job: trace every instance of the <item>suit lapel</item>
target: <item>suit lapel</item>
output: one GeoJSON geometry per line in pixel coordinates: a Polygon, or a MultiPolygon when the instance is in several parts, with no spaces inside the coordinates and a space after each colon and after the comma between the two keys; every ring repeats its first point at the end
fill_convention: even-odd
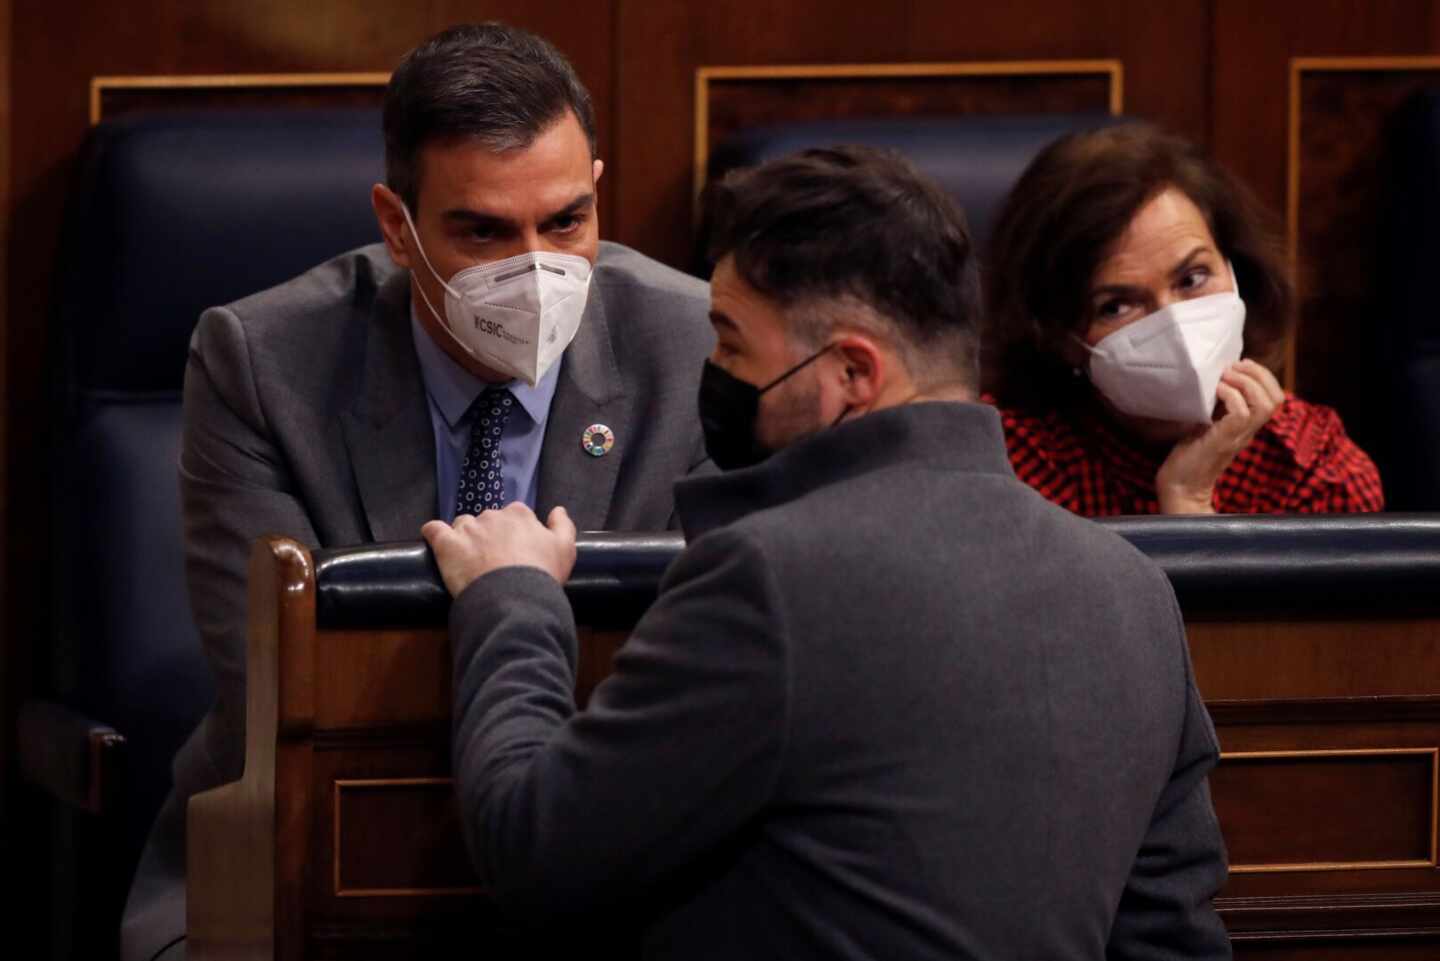
{"type": "Polygon", "coordinates": [[[418,539],[421,524],[435,516],[436,496],[434,438],[419,363],[415,353],[408,315],[408,274],[401,272],[386,281],[377,295],[370,320],[361,382],[354,404],[341,415],[342,429],[372,539],[377,542],[418,539]]]}
{"type": "Polygon", "coordinates": [[[543,520],[554,506],[564,506],[580,530],[604,530],[627,441],[633,434],[633,411],[629,395],[623,388],[610,337],[604,302],[599,285],[593,291],[576,337],[563,356],[560,377],[547,422],[537,481],[537,512],[543,520]],[[616,442],[606,455],[595,458],[585,451],[580,440],[587,427],[599,423],[611,428],[616,442]]]}

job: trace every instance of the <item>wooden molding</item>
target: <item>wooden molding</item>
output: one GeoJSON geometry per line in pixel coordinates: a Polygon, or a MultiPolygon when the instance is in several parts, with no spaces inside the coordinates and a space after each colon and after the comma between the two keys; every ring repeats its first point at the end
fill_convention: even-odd
{"type": "Polygon", "coordinates": [[[381,72],[354,72],[348,73],[238,74],[159,76],[94,76],[90,83],[90,125],[98,124],[102,118],[102,101],[104,92],[109,90],[246,89],[342,87],[382,87],[388,83],[390,74],[381,72]]]}
{"type": "Polygon", "coordinates": [[[1290,750],[1247,752],[1221,752],[1220,761],[1245,761],[1332,758],[1366,758],[1400,756],[1424,756],[1430,759],[1430,825],[1429,855],[1427,859],[1239,864],[1230,864],[1230,874],[1261,874],[1266,873],[1401,869],[1434,869],[1437,865],[1437,819],[1440,809],[1440,748],[1369,748],[1363,749],[1290,750]]]}
{"type": "Polygon", "coordinates": [[[704,182],[709,150],[710,82],[717,80],[745,80],[931,77],[1101,75],[1109,80],[1109,112],[1116,116],[1123,111],[1123,62],[1113,59],[1089,60],[1030,60],[1012,61],[846,64],[708,66],[696,69],[694,115],[695,119],[692,191],[697,202],[704,182]]]}

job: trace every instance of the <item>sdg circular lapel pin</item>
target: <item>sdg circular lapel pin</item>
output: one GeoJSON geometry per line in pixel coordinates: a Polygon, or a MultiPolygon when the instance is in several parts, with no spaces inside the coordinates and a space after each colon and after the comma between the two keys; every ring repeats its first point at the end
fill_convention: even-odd
{"type": "Polygon", "coordinates": [[[610,428],[603,424],[592,424],[583,431],[581,439],[582,448],[593,457],[601,457],[611,450],[615,441],[614,434],[610,428]]]}

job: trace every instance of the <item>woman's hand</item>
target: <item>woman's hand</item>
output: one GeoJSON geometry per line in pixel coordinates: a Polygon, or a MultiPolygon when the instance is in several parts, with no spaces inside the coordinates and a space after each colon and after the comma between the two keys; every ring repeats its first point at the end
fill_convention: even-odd
{"type": "Polygon", "coordinates": [[[1157,472],[1156,485],[1161,513],[1166,514],[1191,514],[1214,513],[1213,499],[1215,484],[1239,452],[1245,448],[1285,399],[1284,391],[1268,369],[1253,360],[1241,360],[1234,364],[1222,375],[1216,394],[1225,411],[1222,417],[1178,442],[1157,472]]]}

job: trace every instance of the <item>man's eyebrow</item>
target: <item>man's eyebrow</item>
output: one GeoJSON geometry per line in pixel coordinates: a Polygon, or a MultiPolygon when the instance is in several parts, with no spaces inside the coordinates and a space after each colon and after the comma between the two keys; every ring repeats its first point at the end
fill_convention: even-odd
{"type": "Polygon", "coordinates": [[[595,196],[593,192],[586,192],[576,197],[559,210],[547,216],[543,222],[548,223],[576,214],[594,204],[595,196]]]}
{"type": "Polygon", "coordinates": [[[710,322],[717,327],[723,327],[738,333],[738,327],[732,319],[722,312],[713,310],[709,314],[710,322]]]}
{"type": "Polygon", "coordinates": [[[448,224],[457,225],[472,228],[488,228],[492,233],[515,228],[514,222],[507,218],[470,209],[458,208],[444,211],[441,218],[448,224]]]}

